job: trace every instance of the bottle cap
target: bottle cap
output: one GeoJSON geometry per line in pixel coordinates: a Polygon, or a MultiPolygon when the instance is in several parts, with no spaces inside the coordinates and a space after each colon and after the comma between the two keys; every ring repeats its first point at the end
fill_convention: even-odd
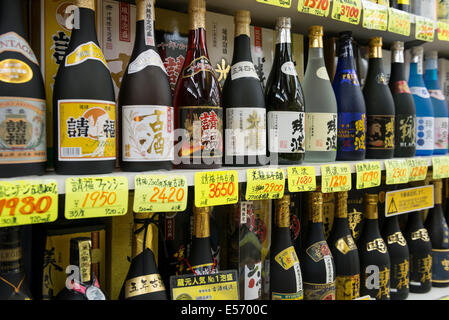
{"type": "Polygon", "coordinates": [[[206,238],[210,236],[210,221],[209,214],[211,210],[211,207],[198,207],[194,206],[193,213],[194,211],[194,220],[193,233],[196,238],[206,238]]]}
{"type": "Polygon", "coordinates": [[[412,50],[412,55],[414,56],[418,56],[423,55],[424,50],[422,46],[416,46],[418,47],[413,47],[412,50]]]}
{"type": "Polygon", "coordinates": [[[189,4],[188,9],[189,12],[205,12],[206,10],[206,0],[189,0],[189,4]]]}
{"type": "Polygon", "coordinates": [[[78,6],[80,8],[85,8],[90,9],[94,11],[95,11],[95,0],[76,0],[76,6],[78,6]]]}
{"type": "Polygon", "coordinates": [[[309,36],[312,37],[322,37],[323,35],[323,26],[311,26],[309,29],[309,36]]]}
{"type": "Polygon", "coordinates": [[[346,191],[342,192],[338,192],[336,196],[337,197],[336,206],[335,217],[340,218],[346,218],[347,216],[347,206],[348,192],[346,191]]]}
{"type": "Polygon", "coordinates": [[[205,19],[206,9],[206,1],[204,0],[189,0],[188,13],[189,11],[190,21],[190,30],[195,30],[201,28],[205,28],[206,23],[205,19]]]}
{"type": "Polygon", "coordinates": [[[365,194],[365,205],[377,205],[378,203],[378,194],[365,194]]]}
{"type": "Polygon", "coordinates": [[[289,17],[278,17],[277,20],[276,25],[276,29],[280,29],[284,28],[291,29],[291,18],[289,17]]]}
{"type": "Polygon", "coordinates": [[[374,37],[370,39],[369,46],[372,47],[381,47],[383,46],[382,37],[374,37]]]}
{"type": "Polygon", "coordinates": [[[404,50],[404,43],[401,41],[394,41],[391,47],[391,50],[404,50]]]}
{"type": "Polygon", "coordinates": [[[238,10],[240,11],[236,11],[234,18],[235,23],[238,24],[250,24],[251,22],[251,18],[250,11],[246,10],[238,10]]]}
{"type": "Polygon", "coordinates": [[[275,222],[278,227],[282,227],[286,228],[290,227],[290,195],[286,194],[280,199],[275,200],[275,205],[276,211],[275,218],[275,222]]]}
{"type": "Polygon", "coordinates": [[[309,195],[309,202],[313,204],[318,204],[318,203],[322,204],[323,200],[323,194],[320,192],[311,192],[309,195]]]}
{"type": "Polygon", "coordinates": [[[340,39],[345,39],[352,38],[352,32],[350,31],[342,31],[344,32],[340,32],[339,35],[340,39]]]}
{"type": "Polygon", "coordinates": [[[425,54],[425,58],[428,59],[438,59],[438,52],[436,51],[427,51],[425,54]]]}

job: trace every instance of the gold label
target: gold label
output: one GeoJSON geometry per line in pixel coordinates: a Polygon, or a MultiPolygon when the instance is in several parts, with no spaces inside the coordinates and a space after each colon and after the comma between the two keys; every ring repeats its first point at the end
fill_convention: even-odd
{"type": "Polygon", "coordinates": [[[357,228],[362,220],[363,213],[361,212],[356,211],[356,209],[353,209],[353,211],[348,213],[348,218],[349,228],[351,229],[353,238],[356,239],[359,237],[360,231],[361,230],[357,230],[357,228]]]}
{"type": "Polygon", "coordinates": [[[159,274],[152,274],[150,275],[142,276],[130,279],[126,281],[125,288],[125,300],[136,296],[148,294],[166,290],[161,277],[159,274]]]}
{"type": "Polygon", "coordinates": [[[79,262],[81,281],[83,283],[90,282],[91,280],[91,256],[90,252],[91,246],[91,241],[89,240],[85,240],[83,241],[79,241],[78,243],[79,257],[79,262]]]}
{"type": "Polygon", "coordinates": [[[98,45],[91,41],[86,43],[78,46],[74,51],[67,55],[65,62],[66,67],[74,66],[82,63],[88,60],[94,60],[99,61],[103,63],[105,67],[109,69],[105,58],[102,51],[98,46],[98,45]]]}
{"type": "Polygon", "coordinates": [[[91,9],[91,10],[95,11],[95,0],[77,0],[76,3],[78,7],[83,8],[91,9]]]}
{"type": "Polygon", "coordinates": [[[426,242],[429,242],[430,240],[427,230],[424,228],[423,228],[416,231],[411,234],[411,238],[412,240],[416,240],[420,239],[426,242]]]}
{"type": "Polygon", "coordinates": [[[335,300],[336,290],[336,283],[334,282],[326,284],[320,284],[310,283],[304,282],[304,300],[335,300]]]}
{"type": "Polygon", "coordinates": [[[31,68],[27,64],[20,60],[14,59],[7,59],[0,61],[0,81],[9,83],[18,84],[29,82],[33,77],[33,72],[31,68]]]}
{"type": "Polygon", "coordinates": [[[449,271],[449,260],[445,259],[441,261],[441,265],[442,265],[444,270],[449,271]]]}
{"type": "Polygon", "coordinates": [[[393,289],[393,285],[395,285],[395,289],[399,290],[403,288],[403,287],[408,288],[409,288],[409,273],[410,267],[409,260],[406,259],[401,263],[394,265],[392,269],[393,274],[391,278],[395,280],[395,284],[391,284],[393,289]]]}
{"type": "Polygon", "coordinates": [[[380,271],[379,276],[379,290],[375,298],[379,300],[383,297],[390,298],[390,268],[386,268],[382,271],[380,271]]]}
{"type": "Polygon", "coordinates": [[[208,210],[207,212],[201,211],[203,209],[198,207],[194,213],[194,228],[193,233],[196,238],[206,238],[210,236],[210,220],[208,210]]]}
{"type": "Polygon", "coordinates": [[[336,300],[352,300],[360,297],[360,274],[349,276],[336,276],[336,300]]]}
{"type": "Polygon", "coordinates": [[[0,262],[11,262],[16,261],[21,259],[22,255],[22,251],[20,247],[17,248],[5,249],[0,250],[0,262]]]}
{"type": "Polygon", "coordinates": [[[303,292],[301,291],[297,293],[292,293],[288,294],[286,293],[282,293],[272,292],[271,299],[272,300],[303,300],[303,292]]]}
{"type": "Polygon", "coordinates": [[[400,231],[388,236],[387,240],[388,244],[392,244],[396,243],[402,246],[406,246],[406,244],[407,244],[405,239],[403,236],[403,235],[400,231]]]}
{"type": "Polygon", "coordinates": [[[17,52],[25,56],[27,59],[36,64],[38,64],[38,61],[32,49],[29,45],[27,41],[16,33],[14,32],[10,32],[0,35],[0,53],[7,51],[12,51],[17,52]]]}
{"type": "Polygon", "coordinates": [[[382,238],[378,238],[368,243],[367,244],[367,251],[369,252],[375,250],[379,251],[381,253],[385,253],[387,252],[387,248],[385,243],[383,239],[382,238]]]}
{"type": "Polygon", "coordinates": [[[353,250],[357,250],[357,247],[351,235],[348,235],[339,239],[335,242],[335,247],[344,255],[353,250]]]}
{"type": "Polygon", "coordinates": [[[307,248],[306,252],[314,262],[318,262],[325,258],[327,256],[331,256],[331,253],[328,246],[326,241],[321,241],[316,243],[315,243],[308,248],[307,248]]]}
{"type": "Polygon", "coordinates": [[[278,254],[276,255],[275,259],[284,270],[288,270],[292,267],[299,262],[297,255],[293,247],[291,246],[282,251],[278,254]]]}

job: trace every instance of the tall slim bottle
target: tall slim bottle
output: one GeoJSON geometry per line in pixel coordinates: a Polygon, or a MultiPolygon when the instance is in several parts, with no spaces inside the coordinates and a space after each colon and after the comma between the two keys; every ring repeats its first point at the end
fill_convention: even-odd
{"type": "Polygon", "coordinates": [[[365,194],[364,203],[365,201],[365,221],[363,230],[357,244],[359,250],[361,275],[361,287],[360,296],[369,295],[377,300],[390,300],[390,259],[386,244],[380,234],[378,219],[378,194],[365,194]]]}
{"type": "Polygon", "coordinates": [[[434,147],[434,115],[432,102],[431,102],[429,93],[425,85],[423,77],[423,47],[412,47],[412,60],[410,66],[409,86],[414,98],[416,109],[416,124],[417,128],[416,139],[416,155],[432,155],[434,147]]]}
{"type": "Polygon", "coordinates": [[[386,75],[383,68],[382,45],[382,37],[375,37],[370,39],[369,48],[369,67],[366,82],[363,91],[366,105],[367,115],[367,147],[366,158],[371,159],[389,159],[393,157],[395,145],[394,134],[395,111],[394,100],[388,86],[386,75]]]}
{"type": "Polygon", "coordinates": [[[166,70],[157,50],[154,29],[154,0],[136,0],[137,8],[136,34],[133,52],[123,77],[118,98],[119,113],[119,121],[121,125],[120,144],[120,166],[123,171],[144,171],[160,169],[170,169],[172,165],[171,161],[174,160],[174,113],[172,105],[172,95],[166,70]]]}
{"type": "Polygon", "coordinates": [[[189,33],[188,48],[183,66],[177,82],[174,96],[175,118],[175,128],[185,131],[175,135],[175,158],[176,168],[185,168],[196,169],[221,167],[223,151],[223,120],[222,97],[219,83],[209,59],[206,43],[205,17],[206,11],[206,0],[189,0],[190,29],[189,33]]]}
{"type": "Polygon", "coordinates": [[[305,149],[305,108],[304,95],[292,57],[291,32],[291,18],[287,17],[278,17],[276,25],[276,45],[274,62],[267,83],[266,91],[267,115],[268,141],[268,154],[270,158],[276,153],[279,164],[299,164],[303,162],[305,149]]]}
{"type": "Polygon", "coordinates": [[[389,84],[391,92],[393,96],[395,108],[395,144],[394,157],[414,157],[416,150],[416,139],[415,135],[416,127],[416,110],[415,103],[406,79],[404,57],[404,43],[396,40],[391,47],[392,55],[391,74],[389,84]]]}
{"type": "Polygon", "coordinates": [[[55,82],[53,99],[54,113],[54,161],[56,173],[69,175],[78,174],[92,174],[109,173],[114,170],[116,162],[116,107],[114,90],[110,71],[97,39],[95,20],[95,0],[77,0],[76,3],[79,9],[79,26],[74,26],[66,55],[58,70],[55,82]]]}
{"type": "Polygon", "coordinates": [[[30,175],[44,175],[47,157],[46,152],[46,106],[44,85],[38,61],[26,39],[23,17],[22,1],[12,0],[1,0],[0,5],[0,127],[0,178],[30,175]]]}
{"type": "Polygon", "coordinates": [[[330,162],[335,161],[337,149],[337,114],[338,110],[335,95],[325,66],[323,52],[323,26],[311,26],[309,29],[309,52],[307,66],[303,84],[305,99],[306,125],[305,140],[306,144],[305,149],[305,162],[330,162]]]}
{"type": "Polygon", "coordinates": [[[433,107],[434,115],[434,149],[433,154],[440,155],[448,154],[448,137],[449,117],[448,106],[444,95],[440,88],[438,80],[438,51],[426,52],[425,67],[425,85],[428,90],[433,107]]]}
{"type": "Polygon", "coordinates": [[[256,72],[253,62],[251,53],[250,26],[251,19],[249,11],[243,10],[236,12],[234,19],[235,23],[235,29],[234,50],[232,64],[230,74],[226,79],[223,89],[223,100],[225,131],[224,158],[226,165],[247,166],[251,166],[265,164],[266,150],[266,113],[265,100],[261,82],[256,72]]]}
{"type": "Polygon", "coordinates": [[[301,257],[302,261],[304,300],[335,300],[336,290],[336,282],[335,265],[332,254],[325,239],[323,228],[323,194],[318,191],[309,193],[309,212],[307,232],[301,257]]]}
{"type": "Polygon", "coordinates": [[[364,160],[366,151],[366,108],[364,99],[356,71],[356,66],[353,51],[352,42],[353,40],[351,32],[341,32],[339,40],[339,48],[337,70],[333,81],[333,85],[338,107],[337,146],[337,160],[364,160]]]}

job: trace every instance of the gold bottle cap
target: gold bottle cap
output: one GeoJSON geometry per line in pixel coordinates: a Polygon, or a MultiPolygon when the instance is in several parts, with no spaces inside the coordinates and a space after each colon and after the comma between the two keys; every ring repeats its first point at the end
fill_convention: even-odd
{"type": "Polygon", "coordinates": [[[204,0],[189,0],[189,5],[188,10],[190,18],[190,30],[195,30],[200,28],[204,28],[205,30],[206,22],[206,17],[205,19],[206,12],[206,1],[204,0]]]}
{"type": "Polygon", "coordinates": [[[313,222],[313,223],[317,223],[322,222],[323,216],[323,194],[320,192],[311,192],[309,195],[309,220],[313,222]]]}
{"type": "Polygon", "coordinates": [[[85,8],[90,9],[94,11],[95,11],[95,0],[76,0],[76,6],[78,6],[80,8],[85,8]]]}
{"type": "Polygon", "coordinates": [[[290,201],[291,201],[290,197],[291,196],[286,194],[280,199],[275,200],[275,208],[276,212],[275,217],[275,224],[279,227],[285,227],[289,228],[290,226],[290,201]]]}
{"type": "Polygon", "coordinates": [[[347,210],[347,206],[348,192],[346,191],[342,192],[338,192],[337,195],[336,207],[335,216],[338,218],[347,218],[348,215],[347,210]]]}
{"type": "Polygon", "coordinates": [[[250,28],[251,18],[250,11],[244,10],[240,10],[235,13],[234,21],[235,23],[235,37],[236,37],[240,35],[245,35],[250,36],[250,28]]]}
{"type": "Polygon", "coordinates": [[[374,37],[370,39],[369,46],[369,58],[382,58],[382,45],[383,47],[382,37],[374,37]]]}
{"type": "Polygon", "coordinates": [[[312,48],[323,48],[323,27],[321,26],[311,26],[309,29],[309,47],[312,48]]]}
{"type": "Polygon", "coordinates": [[[205,238],[210,237],[210,216],[209,216],[211,209],[211,207],[195,207],[195,205],[193,210],[194,214],[194,218],[193,235],[197,238],[205,238]]]}
{"type": "Polygon", "coordinates": [[[378,217],[378,201],[379,199],[378,194],[365,194],[365,217],[368,219],[377,219],[378,217]]]}
{"type": "Polygon", "coordinates": [[[443,185],[442,184],[442,180],[435,180],[433,181],[434,189],[434,203],[437,204],[442,204],[442,189],[443,185]]]}

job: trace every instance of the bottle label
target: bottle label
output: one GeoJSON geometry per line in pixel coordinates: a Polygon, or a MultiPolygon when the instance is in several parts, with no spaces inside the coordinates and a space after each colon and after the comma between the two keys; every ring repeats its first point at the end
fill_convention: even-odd
{"type": "Polygon", "coordinates": [[[38,66],[38,61],[32,49],[29,45],[27,41],[16,33],[14,32],[9,32],[4,34],[0,35],[0,53],[7,51],[12,51],[17,52],[23,55],[29,60],[38,66]]]}
{"type": "Polygon", "coordinates": [[[345,152],[351,152],[363,150],[366,150],[365,140],[366,140],[366,113],[343,112],[338,114],[338,135],[337,139],[338,145],[338,150],[345,152]]]}
{"type": "Polygon", "coordinates": [[[222,138],[223,124],[223,112],[221,107],[213,106],[181,106],[180,108],[179,120],[180,126],[188,131],[189,137],[184,140],[181,146],[180,155],[183,157],[188,157],[196,159],[207,158],[222,158],[223,146],[222,138]]]}
{"type": "Polygon", "coordinates": [[[383,239],[381,238],[377,238],[372,241],[367,243],[366,248],[368,252],[376,250],[380,252],[381,253],[387,253],[387,248],[385,243],[383,239]]]}
{"type": "Polygon", "coordinates": [[[409,278],[410,272],[409,267],[409,261],[408,259],[404,259],[401,263],[396,264],[392,264],[391,269],[392,269],[391,286],[390,291],[393,292],[397,292],[403,289],[404,288],[409,288],[409,278]]]}
{"type": "Polygon", "coordinates": [[[381,72],[382,73],[377,74],[376,77],[376,82],[381,85],[388,85],[388,83],[387,78],[385,74],[381,72]]]}
{"type": "Polygon", "coordinates": [[[147,67],[152,66],[158,67],[160,68],[167,74],[165,67],[158,53],[153,50],[154,49],[150,49],[148,50],[143,52],[133,61],[129,64],[128,70],[128,74],[132,74],[141,71],[147,67]]]}
{"type": "Polygon", "coordinates": [[[14,59],[7,59],[0,61],[0,80],[7,83],[18,84],[29,82],[33,77],[33,72],[29,65],[24,62],[20,60],[14,59]]]}
{"type": "Polygon", "coordinates": [[[335,282],[324,284],[317,284],[304,282],[304,300],[335,300],[336,294],[336,286],[335,282]]]}
{"type": "Polygon", "coordinates": [[[432,283],[449,283],[449,249],[432,249],[432,283]]]}
{"type": "Polygon", "coordinates": [[[436,100],[445,101],[445,97],[442,91],[443,90],[428,90],[430,97],[436,99],[436,100]]]}
{"type": "Polygon", "coordinates": [[[360,234],[361,225],[363,214],[364,213],[357,211],[354,207],[353,211],[349,211],[348,214],[348,221],[349,227],[352,233],[353,239],[357,240],[359,238],[360,234]]]}
{"type": "Polygon", "coordinates": [[[214,274],[218,272],[217,268],[214,268],[214,264],[212,263],[208,264],[201,265],[193,266],[192,265],[191,271],[196,275],[207,275],[214,274]]]}
{"type": "Polygon", "coordinates": [[[340,84],[344,84],[345,83],[356,86],[356,87],[360,87],[360,85],[356,71],[353,69],[344,69],[346,70],[342,70],[340,76],[339,74],[340,80],[340,84]]]}
{"type": "Polygon", "coordinates": [[[254,78],[258,80],[259,80],[259,78],[253,63],[248,61],[242,61],[232,65],[231,70],[231,80],[233,81],[242,78],[254,78]]]}
{"type": "Polygon", "coordinates": [[[372,271],[368,272],[368,268],[361,272],[364,274],[362,283],[363,289],[361,293],[362,294],[366,293],[378,300],[386,299],[390,299],[390,269],[386,267],[379,266],[379,270],[383,268],[383,270],[379,272],[379,277],[378,288],[375,288],[375,286],[371,286],[375,289],[367,288],[367,284],[373,285],[372,276],[372,271]]]}
{"type": "Polygon", "coordinates": [[[398,0],[398,4],[403,5],[410,5],[410,0],[398,0]]]}
{"type": "Polygon", "coordinates": [[[209,72],[214,73],[214,69],[211,64],[208,58],[204,56],[201,56],[194,60],[186,67],[184,69],[182,74],[183,78],[185,78],[192,77],[200,72],[209,72]]]}
{"type": "Polygon", "coordinates": [[[415,124],[416,120],[414,115],[408,115],[396,114],[397,131],[395,132],[395,136],[398,141],[398,146],[403,147],[414,147],[416,143],[415,128],[416,128],[415,124]]]}
{"type": "Polygon", "coordinates": [[[165,291],[165,287],[162,280],[161,276],[158,274],[151,274],[148,275],[137,277],[127,280],[125,284],[125,299],[127,299],[142,295],[163,291],[165,291]]]}
{"type": "Polygon", "coordinates": [[[427,229],[423,228],[411,233],[411,239],[414,241],[420,239],[425,242],[429,242],[430,240],[430,238],[428,234],[427,229]]]}
{"type": "Polygon", "coordinates": [[[403,80],[399,81],[397,81],[393,83],[393,92],[397,94],[411,94],[411,91],[408,85],[407,81],[403,80]]]}
{"type": "Polygon", "coordinates": [[[417,125],[417,129],[416,150],[432,150],[434,147],[434,117],[416,117],[417,125]]]}
{"type": "Polygon", "coordinates": [[[303,300],[303,291],[296,293],[288,293],[290,294],[282,293],[272,292],[271,296],[271,300],[303,300]]]}
{"type": "Polygon", "coordinates": [[[413,95],[417,96],[423,99],[427,99],[430,98],[430,95],[426,87],[410,87],[410,89],[413,95]]]}
{"type": "Polygon", "coordinates": [[[134,106],[123,106],[122,116],[123,115],[122,125],[123,161],[169,161],[174,160],[174,153],[173,144],[174,140],[173,133],[173,108],[165,106],[149,106],[136,105],[134,106]]]}
{"type": "Polygon", "coordinates": [[[226,110],[226,130],[225,134],[226,142],[226,156],[261,155],[266,155],[266,109],[262,108],[230,108],[226,110]]]}
{"type": "Polygon", "coordinates": [[[434,130],[435,134],[434,139],[434,149],[448,149],[448,132],[449,120],[446,116],[445,118],[435,117],[434,120],[434,130]]]}
{"type": "Polygon", "coordinates": [[[397,244],[404,247],[407,245],[406,241],[402,233],[402,232],[397,231],[399,232],[395,232],[394,234],[388,235],[387,239],[387,243],[391,245],[392,244],[397,244]]]}
{"type": "Polygon", "coordinates": [[[306,252],[311,259],[316,263],[324,259],[325,268],[326,272],[326,283],[332,283],[335,281],[334,272],[333,259],[330,250],[326,241],[322,241],[315,243],[308,248],[307,248],[306,252]]]}
{"type": "Polygon", "coordinates": [[[307,151],[337,151],[337,113],[306,113],[306,120],[305,124],[306,134],[305,138],[307,151]]]}
{"type": "Polygon", "coordinates": [[[284,270],[288,270],[292,267],[294,269],[296,284],[296,292],[301,292],[303,287],[302,283],[302,279],[300,267],[298,258],[295,250],[293,246],[291,246],[278,253],[275,257],[275,261],[279,263],[279,264],[284,270]]]}
{"type": "Polygon", "coordinates": [[[45,120],[46,100],[18,97],[0,97],[0,164],[44,162],[47,160],[46,153],[46,131],[45,120]]]}
{"type": "Polygon", "coordinates": [[[262,282],[262,262],[257,262],[251,265],[245,264],[244,269],[244,300],[255,300],[261,298],[262,282]]]}
{"type": "Polygon", "coordinates": [[[145,8],[144,30],[145,34],[145,44],[148,46],[155,46],[154,24],[154,0],[145,0],[144,8],[145,8]]]}
{"type": "Polygon", "coordinates": [[[268,126],[268,137],[269,135],[268,143],[269,151],[277,153],[305,153],[305,112],[270,111],[267,118],[268,126]]]}
{"type": "Polygon", "coordinates": [[[432,278],[432,255],[430,254],[423,258],[415,258],[413,254],[410,254],[410,286],[414,286],[418,287],[422,286],[425,282],[430,282],[432,278]]]}
{"type": "Polygon", "coordinates": [[[367,134],[367,148],[370,149],[394,149],[394,116],[374,115],[367,115],[367,127],[368,125],[367,134]]]}
{"type": "Polygon", "coordinates": [[[115,160],[116,154],[116,123],[115,102],[111,101],[89,100],[58,100],[58,124],[59,134],[58,138],[59,158],[60,161],[83,161],[106,160],[115,160]]]}
{"type": "Polygon", "coordinates": [[[335,248],[340,251],[343,255],[345,255],[349,252],[355,250],[357,250],[357,247],[352,236],[348,234],[348,235],[345,236],[339,239],[335,242],[335,248]]]}
{"type": "Polygon", "coordinates": [[[336,276],[336,300],[353,300],[360,297],[360,274],[348,276],[336,276]]]}
{"type": "Polygon", "coordinates": [[[293,76],[298,76],[296,68],[293,62],[291,61],[287,61],[289,62],[285,62],[281,67],[281,71],[285,74],[293,76]]]}
{"type": "Polygon", "coordinates": [[[323,67],[318,68],[316,72],[317,77],[323,80],[328,80],[328,81],[330,80],[329,77],[326,67],[323,66],[323,67]]]}
{"type": "Polygon", "coordinates": [[[72,52],[68,54],[65,59],[65,66],[68,67],[78,65],[89,60],[94,60],[99,61],[103,63],[105,67],[109,69],[105,58],[102,51],[98,45],[92,41],[80,45],[72,52]]]}

